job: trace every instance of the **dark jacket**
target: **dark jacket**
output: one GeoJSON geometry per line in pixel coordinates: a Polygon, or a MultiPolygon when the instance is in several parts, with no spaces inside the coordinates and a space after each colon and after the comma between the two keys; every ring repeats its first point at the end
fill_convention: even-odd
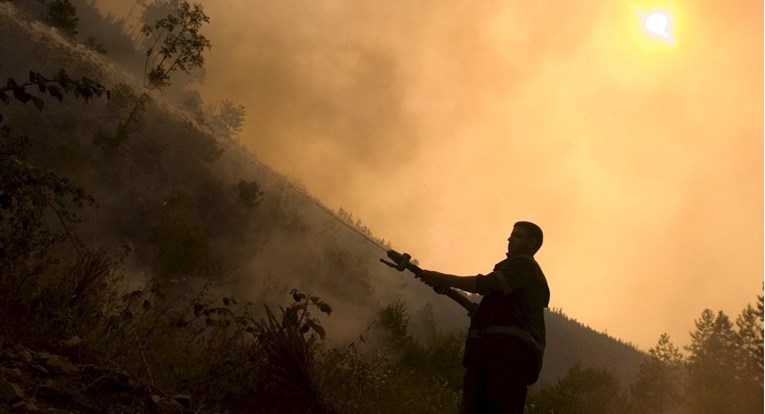
{"type": "Polygon", "coordinates": [[[536,382],[541,367],[545,344],[545,333],[544,310],[549,304],[550,292],[546,279],[538,263],[530,256],[511,256],[495,265],[493,272],[487,275],[478,275],[477,286],[483,297],[471,320],[463,363],[468,364],[485,364],[504,369],[514,369],[522,372],[526,383],[536,382]]]}

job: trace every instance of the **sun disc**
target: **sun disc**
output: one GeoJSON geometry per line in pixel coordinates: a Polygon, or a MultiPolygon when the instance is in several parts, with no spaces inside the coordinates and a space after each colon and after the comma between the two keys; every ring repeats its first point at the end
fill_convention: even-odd
{"type": "Polygon", "coordinates": [[[646,28],[650,33],[664,37],[668,37],[669,19],[666,14],[659,12],[654,12],[647,17],[644,22],[646,28]]]}
{"type": "Polygon", "coordinates": [[[678,44],[678,37],[682,28],[682,19],[678,19],[680,10],[676,7],[674,0],[628,0],[629,17],[628,34],[634,44],[644,51],[651,52],[662,52],[676,48],[678,44]]]}

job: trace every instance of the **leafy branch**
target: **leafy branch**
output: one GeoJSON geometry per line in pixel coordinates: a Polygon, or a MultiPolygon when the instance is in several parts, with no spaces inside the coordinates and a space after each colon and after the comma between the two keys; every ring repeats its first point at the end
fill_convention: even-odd
{"type": "Polygon", "coordinates": [[[194,67],[201,67],[204,63],[203,51],[212,47],[210,41],[204,36],[198,32],[203,23],[209,23],[209,17],[205,14],[201,5],[197,4],[191,5],[188,1],[184,1],[179,4],[175,15],[170,14],[156,22],[153,26],[148,24],[144,25],[141,31],[147,38],[153,37],[153,41],[145,53],[144,76],[149,87],[159,88],[170,84],[169,79],[172,72],[179,69],[187,73],[194,67]]]}
{"type": "MultiPolygon", "coordinates": [[[[71,77],[62,69],[53,78],[49,78],[39,73],[32,71],[29,72],[29,77],[27,82],[21,83],[12,78],[8,78],[5,86],[0,88],[0,100],[6,104],[10,104],[10,98],[9,93],[17,100],[23,103],[32,102],[38,110],[42,110],[44,106],[44,101],[39,97],[28,92],[27,87],[36,86],[39,93],[45,94],[46,93],[62,102],[65,93],[71,93],[77,98],[83,98],[86,102],[95,97],[100,97],[104,95],[109,99],[110,97],[110,91],[103,85],[87,77],[82,77],[78,80],[71,77]]],[[[0,114],[0,122],[2,118],[0,114]]]]}
{"type": "MultiPolygon", "coordinates": [[[[41,170],[26,161],[30,139],[26,136],[12,138],[10,126],[2,124],[3,117],[0,112],[0,167],[4,178],[0,183],[0,260],[7,263],[20,262],[62,240],[61,236],[52,235],[43,227],[44,211],[49,208],[56,215],[64,230],[64,237],[70,240],[76,251],[80,254],[77,241],[70,231],[68,225],[78,222],[76,214],[68,209],[66,199],[79,208],[85,203],[95,205],[95,200],[82,189],[71,184],[66,178],[59,176],[52,171],[41,170]]],[[[94,97],[105,95],[109,98],[110,93],[103,85],[88,78],[72,79],[62,68],[54,78],[48,78],[38,72],[30,71],[28,81],[21,83],[12,78],[8,78],[5,86],[0,87],[0,100],[7,105],[11,103],[11,96],[22,103],[32,102],[40,111],[44,106],[43,99],[26,89],[36,86],[38,93],[46,93],[62,101],[64,93],[71,93],[88,101],[94,97]]]]}

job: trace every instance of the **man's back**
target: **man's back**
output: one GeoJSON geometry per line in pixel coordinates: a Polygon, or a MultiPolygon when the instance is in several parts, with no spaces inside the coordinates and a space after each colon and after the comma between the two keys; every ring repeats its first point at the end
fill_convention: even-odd
{"type": "Polygon", "coordinates": [[[518,328],[526,332],[543,348],[545,344],[545,326],[543,309],[549,305],[550,293],[545,276],[537,262],[530,256],[518,256],[511,256],[495,265],[493,272],[478,281],[479,293],[483,293],[483,298],[471,320],[470,329],[484,329],[490,326],[506,326],[518,328]]]}

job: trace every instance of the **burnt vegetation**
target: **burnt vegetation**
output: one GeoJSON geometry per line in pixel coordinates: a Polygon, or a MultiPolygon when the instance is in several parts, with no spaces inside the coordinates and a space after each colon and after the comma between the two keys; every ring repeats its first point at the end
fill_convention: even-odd
{"type": "MultiPolygon", "coordinates": [[[[433,304],[414,309],[405,300],[390,300],[375,288],[376,251],[349,246],[367,243],[347,228],[386,245],[345,209],[328,216],[305,191],[242,153],[235,139],[245,122],[245,108],[226,99],[218,106],[206,106],[178,71],[189,76],[203,67],[203,51],[212,46],[200,32],[207,20],[201,5],[165,0],[145,8],[141,37],[130,54],[138,82],[115,79],[97,67],[77,65],[87,77],[68,69],[24,67],[25,77],[8,73],[0,92],[0,355],[1,408],[32,412],[47,408],[79,412],[441,413],[458,411],[461,388],[463,329],[443,328],[433,304]],[[349,340],[333,340],[332,322],[355,309],[371,309],[368,320],[349,340]],[[258,260],[289,262],[291,274],[259,274],[258,260]],[[283,238],[304,255],[281,254],[270,241],[283,238]],[[164,105],[165,92],[185,110],[183,117],[171,114],[164,105]]],[[[732,321],[725,313],[705,310],[697,321],[690,345],[681,352],[665,334],[647,354],[593,331],[556,310],[548,314],[550,342],[542,384],[533,387],[528,397],[528,413],[746,413],[763,411],[763,299],[761,295],[732,321]],[[635,361],[630,369],[608,361],[635,361]]],[[[75,42],[84,29],[72,1],[18,2],[75,42]]],[[[92,3],[74,2],[89,13],[89,24],[112,28],[110,39],[124,39],[125,23],[108,16],[96,22],[92,3]]],[[[89,35],[79,42],[101,54],[109,53],[109,44],[89,35]]],[[[0,52],[10,56],[16,46],[2,46],[0,52]]],[[[0,18],[7,19],[17,8],[5,8],[0,18]]],[[[45,66],[66,64],[52,58],[45,66]]]]}

